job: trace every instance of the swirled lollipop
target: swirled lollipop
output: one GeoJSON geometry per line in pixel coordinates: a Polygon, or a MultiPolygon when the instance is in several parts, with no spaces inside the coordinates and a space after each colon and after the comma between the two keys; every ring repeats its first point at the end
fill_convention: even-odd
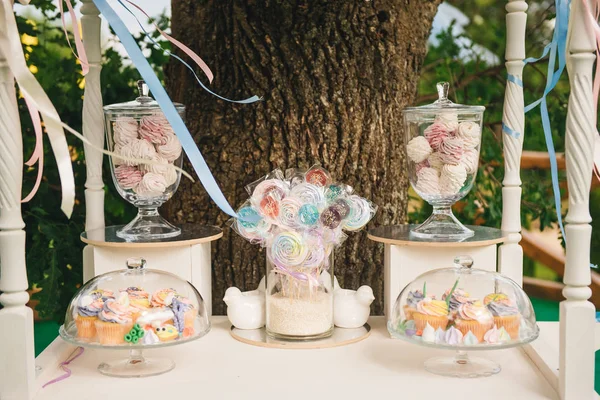
{"type": "Polygon", "coordinates": [[[281,200],[285,198],[289,190],[287,183],[281,180],[277,179],[266,179],[259,183],[254,189],[252,193],[251,201],[255,206],[261,202],[267,195],[271,195],[278,200],[281,200]]]}
{"type": "Polygon", "coordinates": [[[348,196],[348,201],[350,205],[350,212],[348,216],[344,221],[344,229],[352,231],[358,230],[364,227],[368,223],[371,218],[373,210],[369,201],[359,196],[355,195],[348,196]]]}
{"type": "Polygon", "coordinates": [[[249,241],[253,242],[257,241],[261,242],[265,240],[268,235],[271,228],[271,224],[261,218],[256,221],[254,221],[259,215],[257,211],[251,206],[244,206],[238,210],[238,214],[241,218],[235,220],[235,228],[238,233],[249,241]]]}
{"type": "Polygon", "coordinates": [[[303,204],[299,210],[298,214],[299,220],[302,225],[308,226],[312,226],[316,224],[319,219],[319,213],[318,209],[315,205],[311,204],[303,204]]]}
{"type": "Polygon", "coordinates": [[[311,268],[314,267],[318,267],[322,266],[325,259],[326,253],[326,248],[322,245],[317,245],[313,246],[308,246],[307,251],[307,255],[305,260],[303,266],[311,268]]]}
{"type": "Polygon", "coordinates": [[[283,226],[294,228],[300,226],[298,217],[298,213],[302,204],[296,198],[288,197],[280,202],[279,206],[280,208],[279,213],[279,217],[278,222],[283,226]]]}
{"type": "Polygon", "coordinates": [[[307,249],[302,240],[302,238],[298,233],[290,231],[284,231],[276,235],[273,239],[271,246],[270,256],[273,262],[277,265],[288,267],[293,267],[301,265],[305,260],[307,256],[307,249]]]}
{"type": "Polygon", "coordinates": [[[343,219],[347,218],[350,213],[351,209],[350,207],[351,207],[348,200],[344,198],[338,198],[340,199],[336,200],[332,206],[333,207],[338,211],[342,219],[343,219]]]}
{"type": "Polygon", "coordinates": [[[339,209],[334,205],[332,205],[325,209],[321,214],[320,218],[321,224],[325,227],[329,229],[334,229],[338,227],[341,223],[342,219],[339,209]]]}
{"type": "Polygon", "coordinates": [[[323,189],[319,187],[309,183],[300,183],[292,188],[289,194],[291,197],[295,197],[303,203],[317,205],[325,203],[324,193],[323,189]]]}
{"type": "Polygon", "coordinates": [[[315,166],[306,172],[305,177],[305,181],[312,184],[316,186],[324,187],[330,184],[331,178],[328,172],[319,166],[315,166]]]}

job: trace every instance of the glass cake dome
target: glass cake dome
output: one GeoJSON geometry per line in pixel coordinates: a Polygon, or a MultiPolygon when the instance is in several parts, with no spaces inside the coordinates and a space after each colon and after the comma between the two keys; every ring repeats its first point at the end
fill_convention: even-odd
{"type": "Polygon", "coordinates": [[[536,339],[540,335],[531,301],[516,282],[498,273],[472,268],[473,260],[468,256],[457,256],[454,261],[454,267],[434,270],[421,275],[405,287],[396,300],[391,317],[388,321],[388,329],[392,337],[402,339],[416,344],[443,349],[450,349],[459,351],[457,358],[435,358],[427,361],[424,367],[431,372],[443,375],[464,377],[487,376],[500,371],[500,366],[488,360],[467,357],[466,351],[499,349],[523,345],[536,339]]]}
{"type": "Polygon", "coordinates": [[[145,268],[145,259],[127,259],[127,268],[99,275],[89,281],[79,290],[71,301],[66,313],[64,324],[59,328],[60,336],[69,343],[79,346],[109,349],[130,350],[130,359],[111,363],[102,363],[99,367],[100,372],[113,376],[145,376],[159,374],[174,369],[174,363],[167,359],[151,359],[142,357],[141,350],[182,344],[203,337],[210,329],[210,323],[203,299],[195,287],[190,283],[173,274],[163,271],[145,268]]]}

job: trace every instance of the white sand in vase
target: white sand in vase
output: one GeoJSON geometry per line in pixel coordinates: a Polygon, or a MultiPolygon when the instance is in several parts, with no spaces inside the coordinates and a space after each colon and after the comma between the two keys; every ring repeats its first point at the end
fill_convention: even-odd
{"type": "Polygon", "coordinates": [[[332,306],[333,297],[331,293],[318,292],[309,298],[294,298],[285,297],[280,293],[267,297],[267,328],[269,331],[283,335],[294,336],[305,336],[318,335],[331,329],[333,323],[332,306]]]}

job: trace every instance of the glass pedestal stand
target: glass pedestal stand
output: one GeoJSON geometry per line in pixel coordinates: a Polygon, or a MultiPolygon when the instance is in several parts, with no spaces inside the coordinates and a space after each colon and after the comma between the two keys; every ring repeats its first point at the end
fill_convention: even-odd
{"type": "Polygon", "coordinates": [[[474,236],[474,231],[465,226],[454,216],[450,205],[444,206],[433,206],[433,211],[430,217],[420,225],[415,228],[411,229],[411,234],[419,238],[433,240],[459,240],[468,238],[474,236]]]}
{"type": "Polygon", "coordinates": [[[454,357],[435,357],[427,360],[424,364],[425,369],[429,372],[439,375],[462,378],[468,378],[487,377],[501,372],[501,366],[493,361],[478,357],[469,357],[467,353],[459,350],[454,357]]]}
{"type": "Polygon", "coordinates": [[[138,205],[138,214],[133,220],[117,232],[118,237],[131,241],[138,241],[162,239],[175,237],[181,234],[181,229],[170,223],[160,215],[157,209],[158,205],[146,205],[144,206],[138,205]]]}
{"type": "Polygon", "coordinates": [[[131,378],[153,376],[162,374],[170,371],[175,368],[175,362],[168,358],[147,358],[142,355],[142,350],[130,350],[129,358],[108,362],[101,363],[98,367],[99,372],[105,375],[113,377],[127,377],[131,378]]]}

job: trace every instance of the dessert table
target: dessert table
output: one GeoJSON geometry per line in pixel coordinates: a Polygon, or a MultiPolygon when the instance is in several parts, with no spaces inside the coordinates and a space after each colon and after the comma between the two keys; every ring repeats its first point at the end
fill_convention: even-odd
{"type": "MultiPolygon", "coordinates": [[[[69,365],[73,376],[40,390],[40,385],[64,373],[56,366],[73,352],[74,347],[58,338],[36,358],[38,391],[35,399],[90,399],[123,398],[188,398],[194,394],[207,399],[243,398],[248,399],[305,399],[310,397],[356,399],[389,397],[463,399],[473,395],[477,398],[496,399],[558,399],[556,372],[536,366],[529,354],[536,354],[534,346],[556,354],[547,354],[548,359],[555,359],[558,352],[558,323],[540,322],[542,333],[539,339],[523,349],[517,348],[494,351],[482,351],[482,355],[501,364],[504,369],[498,374],[487,378],[461,379],[436,376],[425,371],[422,364],[427,358],[440,355],[443,351],[417,346],[390,338],[385,326],[385,317],[371,317],[369,321],[373,331],[368,339],[351,345],[326,349],[305,350],[260,348],[236,341],[230,335],[230,325],[225,316],[214,316],[212,331],[202,339],[184,345],[148,351],[150,355],[167,355],[175,360],[176,368],[171,372],[151,378],[129,379],[111,378],[100,374],[95,368],[103,360],[122,357],[126,353],[86,349],[83,355],[69,365]]],[[[598,348],[600,332],[597,328],[596,341],[598,348]]]]}

